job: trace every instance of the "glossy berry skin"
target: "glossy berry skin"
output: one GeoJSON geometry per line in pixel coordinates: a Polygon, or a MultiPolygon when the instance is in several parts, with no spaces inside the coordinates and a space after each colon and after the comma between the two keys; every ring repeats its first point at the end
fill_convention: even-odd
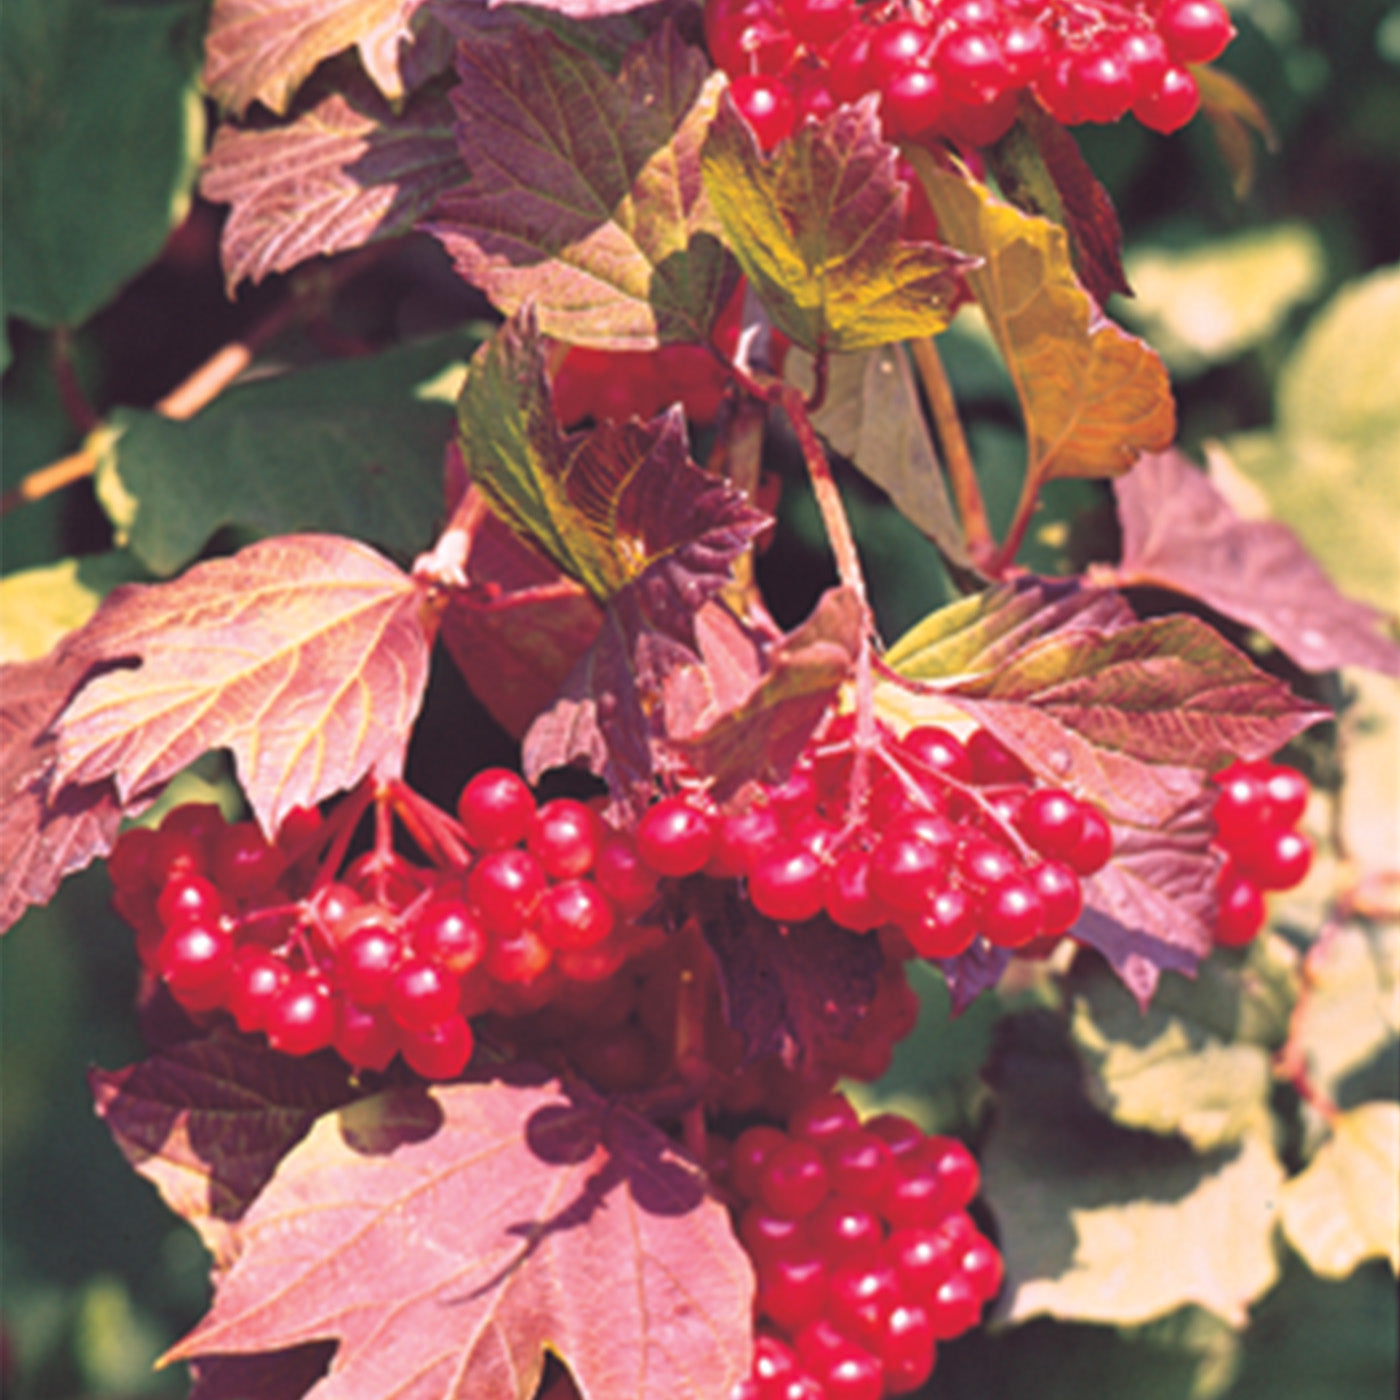
{"type": "Polygon", "coordinates": [[[410,938],[414,951],[425,960],[439,964],[457,978],[464,976],[482,962],[488,947],[487,935],[479,920],[463,897],[446,896],[435,899],[421,909],[412,922],[410,938]]]}
{"type": "Polygon", "coordinates": [[[1084,808],[1071,794],[1062,790],[1038,788],[1027,794],[1017,810],[1015,824],[1022,835],[1042,855],[1052,859],[1064,860],[1078,848],[1084,825],[1084,808]]]}
{"type": "Polygon", "coordinates": [[[610,937],[615,925],[615,913],[611,902],[591,880],[576,879],[554,884],[541,897],[535,912],[535,926],[542,940],[556,951],[579,950],[595,947],[610,937]]]}
{"type": "Polygon", "coordinates": [[[157,900],[156,911],[166,929],[202,923],[216,923],[224,912],[224,899],[213,882],[197,874],[188,873],[175,875],[167,880],[157,900]]]}
{"type": "Polygon", "coordinates": [[[364,1008],[342,998],[336,1005],[336,1024],[331,1046],[353,1069],[380,1071],[386,1069],[398,1053],[402,1032],[382,1008],[364,1008]]]}
{"type": "Polygon", "coordinates": [[[1218,887],[1218,909],[1214,933],[1216,944],[1227,947],[1242,947],[1252,941],[1263,928],[1266,916],[1266,908],[1263,895],[1258,886],[1245,877],[1227,868],[1218,887]]]}
{"type": "Polygon", "coordinates": [[[507,769],[493,768],[478,772],[464,787],[458,801],[458,815],[473,846],[486,851],[502,850],[526,839],[535,815],[534,795],[519,775],[507,769]]]}
{"type": "Polygon", "coordinates": [[[930,889],[943,878],[946,867],[944,855],[939,849],[915,835],[893,831],[876,846],[871,856],[869,880],[870,888],[875,897],[892,909],[904,913],[914,913],[922,909],[930,889]]]}
{"type": "Polygon", "coordinates": [[[730,94],[736,107],[754,133],[761,150],[770,150],[791,135],[796,122],[797,110],[790,90],[782,79],[762,74],[745,74],[731,79],[730,94]]]}
{"type": "Polygon", "coordinates": [[[1113,837],[1108,821],[1096,807],[1085,806],[1081,808],[1083,822],[1079,840],[1074,849],[1063,856],[1064,861],[1077,875],[1084,877],[1094,874],[1109,862],[1113,851],[1113,837]]]}
{"type": "Polygon", "coordinates": [[[886,1320],[877,1351],[883,1367],[885,1390],[888,1395],[902,1395],[917,1390],[925,1384],[934,1369],[937,1352],[935,1335],[931,1316],[928,1308],[905,1301],[892,1308],[886,1320]]]}
{"type": "Polygon", "coordinates": [[[159,946],[157,963],[161,977],[180,1001],[190,1009],[208,1009],[222,1002],[228,977],[233,967],[234,947],[232,937],[215,923],[185,923],[170,929],[159,946]]]}
{"type": "Polygon", "coordinates": [[[1307,836],[1294,830],[1285,829],[1262,832],[1236,850],[1235,857],[1243,874],[1264,890],[1280,891],[1294,888],[1304,880],[1310,868],[1312,859],[1312,844],[1307,836]]]}
{"type": "Polygon", "coordinates": [[[963,888],[952,887],[937,891],[917,917],[906,921],[902,927],[913,949],[922,957],[930,959],[944,959],[958,956],[970,947],[979,930],[979,907],[977,901],[963,888]]]}
{"type": "Polygon", "coordinates": [[[644,862],[660,876],[681,877],[697,873],[704,868],[714,854],[717,837],[717,822],[710,814],[680,797],[667,797],[661,799],[648,809],[639,823],[636,832],[637,846],[644,862]]]}
{"type": "Polygon", "coordinates": [[[546,875],[555,880],[563,880],[583,876],[593,869],[599,854],[603,837],[602,823],[596,814],[583,803],[570,799],[556,799],[539,808],[533,818],[527,837],[527,849],[539,862],[546,875]]]}
{"type": "Polygon", "coordinates": [[[397,933],[376,919],[355,929],[337,949],[336,968],[340,987],[352,1001],[364,1007],[382,1005],[388,995],[390,983],[403,951],[402,941],[397,933]]]}
{"type": "Polygon", "coordinates": [[[211,873],[215,884],[226,895],[242,900],[269,895],[286,872],[287,862],[281,850],[269,843],[255,823],[241,822],[224,828],[215,835],[212,846],[211,873]]]}
{"type": "Polygon", "coordinates": [[[1023,875],[1013,875],[990,888],[984,896],[980,908],[980,921],[983,933],[994,945],[1007,948],[1016,948],[1032,942],[1046,932],[1045,906],[1033,882],[1023,875]]]}
{"type": "Polygon", "coordinates": [[[1165,0],[1156,18],[1157,30],[1174,60],[1182,64],[1210,62],[1221,54],[1234,36],[1235,31],[1227,13],[1217,0],[1165,0]]]}
{"type": "Polygon", "coordinates": [[[437,964],[413,958],[397,969],[390,978],[385,997],[385,1004],[393,1020],[406,1031],[423,1032],[441,1024],[457,1009],[459,989],[457,981],[437,964]]]}
{"type": "Polygon", "coordinates": [[[766,852],[755,861],[749,875],[749,895],[755,909],[766,917],[779,922],[802,922],[814,917],[822,910],[824,899],[824,869],[822,863],[810,849],[800,846],[785,845],[766,852]]]}
{"type": "Polygon", "coordinates": [[[604,837],[593,873],[594,880],[602,891],[612,900],[619,914],[634,917],[645,912],[655,902],[658,886],[657,875],[643,860],[633,839],[627,834],[610,832],[604,837]]]}
{"type": "Polygon", "coordinates": [[[269,1006],[264,1028],[269,1043],[274,1050],[293,1056],[305,1056],[330,1046],[336,1031],[335,1001],[328,986],[320,978],[304,973],[293,973],[282,990],[269,1006]]]}
{"type": "Polygon", "coordinates": [[[511,849],[492,852],[477,862],[468,878],[468,897],[489,933],[502,937],[514,935],[526,924],[545,886],[544,874],[535,858],[525,851],[511,849]]]}
{"type": "Polygon", "coordinates": [[[459,1015],[454,1014],[426,1029],[407,1032],[402,1036],[401,1053],[409,1067],[425,1078],[435,1080],[450,1079],[462,1073],[471,1057],[474,1046],[474,1038],[469,1024],[459,1015]]]}
{"type": "Polygon", "coordinates": [[[758,1198],[772,1213],[798,1218],[806,1216],[816,1209],[826,1197],[829,1189],[829,1177],[823,1156],[815,1145],[801,1140],[787,1140],[766,1157],[758,1174],[758,1198]]]}

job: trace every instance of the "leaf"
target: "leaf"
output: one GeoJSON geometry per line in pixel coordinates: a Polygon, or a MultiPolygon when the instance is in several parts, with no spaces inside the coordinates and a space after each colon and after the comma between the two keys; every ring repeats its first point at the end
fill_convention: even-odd
{"type": "Polygon", "coordinates": [[[1320,236],[1310,224],[1284,221],[1191,246],[1138,246],[1127,259],[1137,296],[1120,308],[1124,319],[1145,334],[1175,374],[1196,373],[1265,344],[1285,327],[1291,312],[1320,292],[1327,274],[1326,253],[1320,236]]]}
{"type": "Polygon", "coordinates": [[[1278,150],[1279,142],[1265,110],[1254,96],[1234,76],[1208,65],[1193,65],[1191,70],[1200,90],[1203,113],[1211,124],[1222,156],[1231,174],[1236,195],[1243,200],[1253,187],[1256,162],[1251,132],[1261,137],[1268,151],[1278,150]]]}
{"type": "MultiPolygon", "coordinates": [[[[970,568],[961,529],[951,504],[908,360],[895,346],[885,346],[857,355],[830,356],[825,397],[811,421],[828,444],[889,495],[897,508],[935,543],[951,563],[970,568]]],[[[814,386],[811,358],[795,348],[786,357],[785,376],[806,391],[814,386]]]]}
{"type": "MultiPolygon", "coordinates": [[[[1165,1006],[1159,997],[1145,1011],[1097,966],[1076,964],[1072,1006],[1072,1035],[1089,1073],[1087,1088],[1092,1101],[1119,1124],[1164,1135],[1180,1134],[1199,1152],[1233,1145],[1251,1134],[1269,1131],[1268,1103],[1272,1088],[1271,1058],[1267,1046],[1230,1039],[1229,1031],[1213,1023],[1214,998],[1176,977],[1163,984],[1176,992],[1175,1005],[1165,1006]]],[[[1240,1001],[1249,993],[1237,979],[1233,994],[1240,1001]]]]}
{"type": "Polygon", "coordinates": [[[677,636],[688,634],[688,619],[703,600],[728,582],[730,563],[767,524],[767,518],[749,507],[743,494],[690,462],[683,419],[676,409],[649,422],[605,423],[587,433],[563,437],[554,414],[544,370],[544,356],[532,316],[528,312],[507,323],[476,354],[458,405],[461,451],[471,476],[496,511],[521,535],[603,602],[635,585],[653,617],[664,612],[677,636]]]}
{"type": "Polygon", "coordinates": [[[1123,1326],[1143,1324],[1192,1303],[1239,1327],[1246,1323],[1249,1305],[1269,1289],[1278,1273],[1271,1241],[1276,1197],[1284,1175],[1266,1139],[1253,1135],[1231,1150],[1196,1155],[1180,1141],[1121,1129],[1099,1115],[1081,1096],[1075,1059],[1054,1022],[1039,1012],[1002,1023],[1003,1040],[992,1064],[1000,1102],[982,1158],[984,1194],[996,1217],[1008,1280],[998,1312],[1012,1323],[1040,1315],[1123,1326]]]}
{"type": "Polygon", "coordinates": [[[1400,1102],[1370,1102],[1339,1115],[1332,1123],[1333,1133],[1305,1171],[1284,1184],[1280,1202],[1283,1231],[1315,1273],[1330,1278],[1345,1277],[1367,1258],[1386,1257],[1393,1271],[1400,1271],[1400,1139],[1400,1102]]]}
{"type": "Polygon", "coordinates": [[[257,100],[278,114],[284,113],[298,87],[320,62],[352,46],[358,48],[363,65],[386,98],[397,100],[451,60],[448,38],[434,20],[428,0],[214,0],[206,39],[205,86],[219,103],[240,113],[257,100]]]}
{"type": "Polygon", "coordinates": [[[28,906],[49,902],[65,876],[79,870],[111,849],[124,811],[110,781],[104,779],[78,786],[56,789],[51,780],[58,759],[57,744],[49,728],[91,667],[92,658],[76,639],[43,658],[0,667],[0,849],[6,857],[0,871],[0,932],[9,929],[28,906]]]}
{"type": "Polygon", "coordinates": [[[119,1071],[91,1070],[89,1077],[96,1109],[131,1165],[155,1185],[170,1208],[195,1227],[220,1270],[227,1268],[240,1250],[239,1219],[270,1179],[279,1161],[309,1130],[320,1114],[353,1098],[344,1067],[330,1055],[298,1061],[230,1033],[186,1041],[119,1071]]]}
{"type": "Polygon", "coordinates": [[[5,312],[43,326],[79,326],[114,298],[124,284],[158,255],[168,235],[187,211],[204,134],[203,113],[196,91],[197,56],[194,43],[202,8],[195,0],[176,0],[160,5],[113,5],[94,0],[9,0],[4,9],[0,87],[4,91],[2,140],[5,153],[5,312]]]}
{"type": "Polygon", "coordinates": [[[598,634],[602,615],[593,597],[522,540],[487,506],[479,491],[472,486],[453,524],[462,537],[464,587],[451,590],[441,623],[441,639],[477,697],[503,727],[519,738],[556,696],[572,670],[598,634]]]}
{"type": "Polygon", "coordinates": [[[701,930],[715,958],[726,1022],[742,1035],[746,1062],[776,1055],[786,1067],[818,1071],[825,1050],[852,1038],[869,1011],[878,989],[884,960],[878,940],[841,929],[822,916],[790,929],[760,916],[732,885],[717,893],[700,911],[701,930]]]}
{"type": "Polygon", "coordinates": [[[255,283],[315,256],[340,252],[410,232],[444,191],[468,178],[451,131],[451,111],[444,98],[419,96],[397,114],[373,92],[358,89],[330,94],[286,124],[240,127],[225,122],[217,132],[201,176],[201,191],[207,199],[232,206],[221,236],[222,261],[229,290],[246,277],[255,283]]]}
{"type": "Polygon", "coordinates": [[[409,557],[429,543],[442,516],[440,484],[442,446],[451,429],[451,409],[426,397],[423,385],[469,354],[479,338],[472,332],[455,332],[378,355],[309,369],[233,387],[190,420],[173,421],[153,412],[120,409],[113,417],[117,429],[103,444],[97,476],[98,492],[122,540],[157,574],[171,574],[195,558],[216,531],[227,524],[269,535],[309,530],[349,534],[409,557]]]}
{"type": "Polygon", "coordinates": [[[300,1400],[326,1372],[335,1349],[334,1343],[312,1343],[285,1351],[239,1356],[216,1356],[190,1363],[193,1381],[188,1400],[300,1400]]]}
{"type": "Polygon", "coordinates": [[[429,646],[423,620],[424,590],[373,551],[352,541],[312,535],[279,537],[197,566],[176,581],[158,585],[131,585],[111,595],[83,632],[87,658],[118,667],[88,679],[58,719],[56,785],[81,786],[111,779],[124,805],[137,802],[207,750],[232,749],[242,788],[265,830],[274,831],[291,808],[315,803],[372,773],[391,774],[400,767],[427,676],[429,646]]]}
{"type": "Polygon", "coordinates": [[[459,83],[453,91],[459,148],[472,176],[466,185],[443,196],[426,225],[446,246],[460,275],[482,290],[508,315],[532,301],[542,332],[569,342],[609,349],[650,349],[662,342],[705,339],[733,284],[733,272],[699,176],[700,147],[721,84],[700,51],[683,45],[669,22],[629,52],[618,75],[548,31],[517,25],[505,37],[458,47],[459,83]]]}
{"type": "Polygon", "coordinates": [[[546,1347],[564,1357],[587,1400],[636,1400],[659,1395],[695,1400],[724,1396],[748,1368],[753,1277],[721,1205],[706,1198],[704,1180],[661,1133],[628,1111],[581,1090],[501,1082],[402,1091],[322,1119],[290,1154],[243,1220],[243,1251],[219,1283],[211,1313],[174,1349],[173,1358],[282,1350],[318,1339],[340,1340],[329,1373],[311,1392],[319,1400],[383,1396],[388,1383],[403,1400],[434,1400],[449,1395],[529,1397],[541,1376],[546,1347]],[[354,1135],[355,1120],[367,1111],[392,1121],[403,1094],[434,1104],[442,1121],[431,1136],[383,1134],[367,1146],[354,1135]]]}
{"type": "Polygon", "coordinates": [[[1400,337],[1400,267],[1378,270],[1345,286],[1313,320],[1279,375],[1275,390],[1276,427],[1270,432],[1236,435],[1225,442],[1232,462],[1268,504],[1270,513],[1296,531],[1339,588],[1390,613],[1400,612],[1400,560],[1393,543],[1400,534],[1400,494],[1376,487],[1388,481],[1400,451],[1400,400],[1394,393],[1394,345],[1400,337]]]}
{"type": "Polygon", "coordinates": [[[987,153],[1000,190],[1012,204],[1030,214],[1043,215],[1066,231],[1076,273],[1088,292],[1102,306],[1112,293],[1133,294],[1122,265],[1122,231],[1111,199],[1082,156],[1071,134],[1037,102],[1028,98],[1021,103],[1016,124],[987,153]]]}
{"type": "MultiPolygon", "coordinates": [[[[1254,759],[1269,755],[1327,713],[1307,705],[1233,649],[1199,619],[1178,615],[1137,623],[1119,596],[1031,579],[993,589],[937,611],[893,645],[885,659],[891,668],[970,715],[1014,749],[1044,780],[1067,786],[1120,820],[1148,827],[1168,819],[1199,792],[1203,772],[1230,755],[1254,759]]],[[[892,697],[890,707],[918,708],[892,697]]]]}
{"type": "Polygon", "coordinates": [[[1277,522],[1241,520],[1221,493],[1180,452],[1145,456],[1134,471],[1113,485],[1123,532],[1122,563],[1107,576],[1119,587],[1160,586],[1200,599],[1217,611],[1260,632],[1306,670],[1317,672],[1358,664],[1391,676],[1400,676],[1400,644],[1383,634],[1384,613],[1341,594],[1291,529],[1277,522]]]}
{"type": "Polygon", "coordinates": [[[51,565],[19,571],[0,578],[0,663],[38,659],[51,651],[63,636],[85,623],[105,595],[120,584],[140,579],[144,572],[129,555],[119,550],[102,554],[65,559],[51,565]]]}
{"type": "Polygon", "coordinates": [[[966,274],[1015,384],[1029,442],[1027,489],[1060,477],[1113,477],[1127,470],[1141,452],[1165,450],[1175,436],[1175,409],[1166,372],[1153,350],[1106,319],[1075,276],[1064,231],[1047,219],[1027,214],[994,197],[987,187],[970,177],[946,173],[919,147],[910,147],[908,155],[923,182],[943,230],[954,246],[982,261],[966,274]]]}
{"type": "Polygon", "coordinates": [[[839,689],[852,675],[864,625],[864,607],[848,589],[833,589],[823,594],[809,619],[765,648],[756,647],[729,613],[718,604],[710,604],[695,618],[701,663],[680,669],[667,678],[665,694],[666,739],[684,754],[689,766],[712,781],[712,793],[721,800],[749,780],[781,781],[801,753],[818,722],[829,711],[839,689]]]}
{"type": "Polygon", "coordinates": [[[944,330],[963,287],[961,276],[966,260],[937,245],[904,241],[901,233],[909,191],[896,174],[896,151],[881,139],[875,99],[869,96],[853,106],[839,108],[820,123],[805,123],[769,157],[761,152],[751,129],[728,98],[720,106],[704,148],[704,182],[741,266],[777,326],[788,337],[808,350],[857,351],[944,330]]]}

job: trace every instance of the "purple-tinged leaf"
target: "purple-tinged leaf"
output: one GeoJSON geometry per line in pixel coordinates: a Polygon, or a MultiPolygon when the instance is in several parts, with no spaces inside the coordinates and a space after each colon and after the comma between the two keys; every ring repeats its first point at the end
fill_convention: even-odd
{"type": "Polygon", "coordinates": [[[722,83],[700,51],[684,46],[669,23],[628,53],[618,76],[547,30],[517,26],[504,37],[458,46],[459,85],[453,90],[460,152],[472,174],[466,185],[443,196],[425,227],[445,244],[460,274],[509,314],[532,301],[542,331],[569,342],[613,349],[649,349],[665,341],[703,341],[733,285],[734,272],[700,177],[700,148],[722,83]]]}
{"type": "Polygon", "coordinates": [[[204,562],[169,584],[125,586],[111,595],[79,635],[90,660],[119,666],[87,679],[55,723],[59,754],[52,789],[112,782],[124,804],[140,800],[206,751],[230,748],[243,788],[263,828],[273,832],[293,807],[315,804],[372,772],[390,776],[399,771],[427,678],[429,642],[424,588],[374,551],[352,541],[327,536],[291,535],[255,544],[231,557],[204,562]]]}
{"type": "Polygon", "coordinates": [[[1284,684],[1261,671],[1199,619],[1183,615],[1125,624],[1122,599],[1097,590],[1065,591],[1065,587],[1031,580],[998,588],[935,613],[894,645],[885,660],[899,674],[958,706],[1011,747],[1045,780],[1064,786],[1103,807],[1113,819],[1148,827],[1168,821],[1198,795],[1204,772],[1231,758],[1262,759],[1328,713],[1299,700],[1284,684]],[[1102,619],[1101,626],[1085,625],[1091,616],[1102,619]]]}
{"type": "Polygon", "coordinates": [[[731,887],[718,892],[701,910],[701,929],[715,959],[726,1020],[743,1038],[746,1062],[775,1055],[789,1068],[814,1068],[822,1064],[823,1052],[851,1039],[869,1010],[879,987],[884,958],[877,938],[840,929],[824,917],[789,927],[763,918],[731,887]]]}
{"type": "Polygon", "coordinates": [[[979,937],[969,950],[955,958],[935,961],[948,986],[953,1014],[961,1014],[982,992],[995,988],[1012,959],[1010,950],[992,945],[979,937]]]}
{"type": "Polygon", "coordinates": [[[282,1157],[304,1136],[319,1115],[354,1098],[344,1066],[330,1055],[298,1061],[246,1039],[228,1034],[184,1042],[123,1070],[90,1072],[95,1107],[131,1165],[155,1185],[170,1208],[195,1227],[220,1268],[226,1268],[238,1252],[238,1220],[265,1185],[282,1157]]]}
{"type": "Polygon", "coordinates": [[[410,232],[443,192],[468,178],[451,131],[452,111],[443,97],[419,96],[397,113],[374,92],[359,88],[328,96],[283,125],[220,126],[204,167],[201,186],[205,198],[232,206],[221,240],[222,261],[229,289],[245,278],[255,282],[319,255],[333,254],[410,232]]]}
{"type": "Polygon", "coordinates": [[[190,1365],[193,1381],[187,1400],[270,1400],[303,1400],[307,1393],[326,1373],[335,1350],[335,1343],[316,1342],[281,1351],[243,1355],[215,1356],[194,1361],[190,1365]]]}
{"type": "Polygon", "coordinates": [[[779,329],[807,350],[855,351],[942,331],[965,290],[961,275],[970,260],[944,247],[904,240],[902,232],[909,191],[896,172],[897,152],[882,139],[874,98],[841,108],[819,123],[807,123],[768,157],[730,98],[726,97],[713,123],[704,151],[704,182],[742,267],[779,329]]]}
{"type": "Polygon", "coordinates": [[[287,1157],[242,1220],[242,1252],[219,1281],[210,1315],[173,1350],[176,1358],[283,1351],[312,1342],[339,1340],[329,1372],[311,1391],[316,1400],[412,1400],[533,1395],[549,1348],[564,1360],[589,1400],[709,1400],[728,1394],[750,1364],[753,1275],[721,1205],[707,1196],[704,1177],[658,1130],[617,1104],[549,1083],[492,1082],[393,1092],[321,1118],[287,1157]],[[393,1130],[405,1095],[418,1116],[410,1132],[393,1130]],[[355,1131],[357,1119],[370,1114],[383,1126],[368,1138],[355,1131]],[[436,1113],[435,1130],[422,1132],[423,1104],[436,1113]]]}
{"type": "Polygon", "coordinates": [[[1342,595],[1292,530],[1278,522],[1241,520],[1215,486],[1179,452],[1144,457],[1134,471],[1114,484],[1123,536],[1121,564],[1103,571],[1104,578],[1120,587],[1142,585],[1166,588],[1200,599],[1216,611],[1259,631],[1306,671],[1320,672],[1356,664],[1390,676],[1400,676],[1400,642],[1384,634],[1388,619],[1380,610],[1342,595]]]}
{"type": "Polygon", "coordinates": [[[397,101],[450,63],[450,42],[446,33],[431,17],[429,0],[214,0],[206,37],[205,86],[221,105],[241,113],[255,100],[283,114],[300,84],[322,60],[356,46],[365,69],[386,98],[397,101]]]}
{"type": "Polygon", "coordinates": [[[1030,213],[1043,215],[1066,230],[1076,272],[1090,294],[1102,305],[1115,293],[1132,295],[1121,261],[1122,233],[1111,199],[1092,171],[1069,132],[1037,102],[1027,97],[1021,104],[1018,122],[990,151],[989,160],[1001,191],[1014,205],[1030,213]]]}

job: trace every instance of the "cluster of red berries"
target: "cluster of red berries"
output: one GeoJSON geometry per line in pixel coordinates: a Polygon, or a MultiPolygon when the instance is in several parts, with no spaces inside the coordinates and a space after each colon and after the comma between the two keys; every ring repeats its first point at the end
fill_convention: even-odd
{"type": "Polygon", "coordinates": [[[935,1367],[937,1344],[971,1329],[1000,1287],[1004,1271],[998,1250],[976,1228],[965,1209],[980,1189],[979,1167],[961,1142],[925,1134],[910,1120],[888,1113],[862,1124],[848,1100],[833,1092],[809,1101],[790,1115],[786,1132],[765,1124],[748,1128],[731,1144],[717,1143],[711,1168],[718,1187],[734,1201],[738,1234],[757,1271],[755,1355],[750,1375],[734,1390],[730,1400],[877,1400],[919,1389],[935,1367]]]}
{"type": "Polygon", "coordinates": [[[244,1032],[262,1032],[276,1050],[298,1056],[333,1047],[354,1069],[384,1070],[397,1054],[427,1079],[451,1078],[463,1070],[473,1051],[470,1017],[492,1010],[507,1012],[537,1007],[565,982],[602,982],[660,934],[633,921],[655,901],[657,883],[627,835],[612,831],[588,805],[565,798],[538,805],[519,775],[495,768],[476,775],[461,792],[456,823],[439,813],[458,841],[459,860],[421,867],[385,846],[368,851],[339,874],[306,867],[322,820],[318,812],[296,813],[271,844],[253,823],[227,824],[213,805],[177,807],[155,829],[133,828],[121,836],[108,861],[118,910],[137,930],[142,960],[189,1012],[228,1011],[244,1032]]]}
{"type": "Polygon", "coordinates": [[[1218,945],[1239,947],[1256,938],[1266,920],[1265,892],[1292,889],[1304,880],[1312,863],[1313,847],[1308,837],[1296,828],[1306,807],[1310,791],[1307,779],[1295,769],[1267,761],[1251,762],[1236,761],[1214,776],[1217,791],[1214,804],[1215,842],[1226,858],[1217,883],[1219,902],[1215,932],[1218,945]]]}
{"type": "Polygon", "coordinates": [[[646,867],[661,877],[700,875],[745,881],[748,898],[758,913],[780,924],[798,924],[824,914],[840,927],[861,933],[892,926],[901,932],[911,955],[942,959],[965,953],[979,935],[996,947],[1016,949],[1069,932],[1083,909],[1081,878],[1101,869],[1113,853],[1111,830],[1101,811],[1060,789],[1039,787],[1021,761],[986,729],[974,729],[965,744],[944,728],[920,725],[899,739],[881,729],[876,744],[858,751],[850,717],[837,717],[778,786],[752,785],[744,804],[723,814],[687,794],[664,797],[645,812],[636,830],[637,850],[646,867]]]}
{"type": "Polygon", "coordinates": [[[1184,126],[1198,110],[1201,93],[1188,65],[1211,61],[1222,52],[1236,32],[1220,0],[868,0],[706,0],[705,33],[712,59],[731,77],[731,94],[765,150],[787,137],[807,118],[821,119],[837,106],[877,92],[887,136],[906,139],[946,137],[974,147],[997,141],[1014,121],[1019,92],[1028,89],[1055,118],[1066,124],[1117,121],[1130,112],[1151,129],[1167,134],[1184,126]]]}

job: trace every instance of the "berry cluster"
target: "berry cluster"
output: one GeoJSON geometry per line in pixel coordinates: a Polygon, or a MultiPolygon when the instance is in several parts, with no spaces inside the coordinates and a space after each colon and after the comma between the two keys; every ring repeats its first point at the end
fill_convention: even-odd
{"type": "Polygon", "coordinates": [[[297,1056],[332,1047],[355,1069],[383,1070],[400,1052],[411,1069],[430,1079],[450,1078],[463,1070],[474,1048],[470,1018],[490,1010],[512,1012],[539,1005],[567,982],[600,983],[659,935],[632,922],[655,901],[656,883],[627,836],[611,831],[588,805],[565,798],[537,805],[529,787],[514,773],[498,768],[477,774],[460,793],[457,822],[418,799],[418,818],[432,811],[450,853],[433,865],[417,866],[382,842],[335,875],[334,865],[305,868],[321,841],[319,813],[298,813],[270,844],[253,823],[226,824],[214,806],[177,807],[156,829],[133,828],[121,836],[108,861],[118,910],[137,930],[142,959],[188,1012],[228,1011],[243,1032],[262,1032],[274,1049],[297,1056]]]}
{"type": "Polygon", "coordinates": [[[760,914],[782,924],[798,924],[824,914],[840,927],[863,933],[893,925],[902,934],[910,955],[948,959],[967,951],[979,934],[996,947],[1015,949],[1069,932],[1083,909],[1081,878],[1099,870],[1112,855],[1111,829],[1101,812],[1060,789],[1038,787],[1021,761],[987,730],[975,729],[965,743],[939,726],[917,726],[899,740],[881,730],[873,747],[857,747],[849,717],[831,723],[781,786],[753,785],[742,807],[722,814],[686,794],[664,797],[645,812],[635,834],[641,861],[659,877],[702,875],[744,881],[749,901],[760,914]]]}
{"type": "Polygon", "coordinates": [[[705,33],[712,59],[731,77],[731,94],[764,148],[775,146],[809,117],[821,119],[838,105],[878,92],[883,123],[889,137],[922,140],[943,136],[969,146],[990,145],[1014,122],[1019,93],[1029,90],[1056,119],[1067,124],[1117,121],[1130,112],[1152,130],[1168,134],[1187,124],[1198,109],[1201,94],[1188,66],[1217,58],[1235,33],[1220,0],[869,0],[706,0],[705,33]]]}
{"type": "Polygon", "coordinates": [[[885,1113],[862,1124],[848,1100],[833,1092],[809,1101],[790,1115],[786,1132],[765,1124],[748,1128],[730,1145],[718,1143],[711,1168],[717,1183],[735,1202],[738,1234],[757,1271],[756,1346],[751,1373],[734,1391],[730,1400],[875,1400],[919,1389],[934,1369],[937,1344],[971,1329],[1002,1284],[1000,1253],[977,1229],[965,1210],[979,1189],[978,1165],[959,1141],[925,1134],[907,1118],[885,1113]]]}
{"type": "Polygon", "coordinates": [[[1308,875],[1314,849],[1308,837],[1296,829],[1311,792],[1306,778],[1295,769],[1265,761],[1246,763],[1238,760],[1214,776],[1217,791],[1214,805],[1215,843],[1226,858],[1218,880],[1219,903],[1215,933],[1216,943],[1234,948],[1251,942],[1264,926],[1265,892],[1293,889],[1308,875]]]}

